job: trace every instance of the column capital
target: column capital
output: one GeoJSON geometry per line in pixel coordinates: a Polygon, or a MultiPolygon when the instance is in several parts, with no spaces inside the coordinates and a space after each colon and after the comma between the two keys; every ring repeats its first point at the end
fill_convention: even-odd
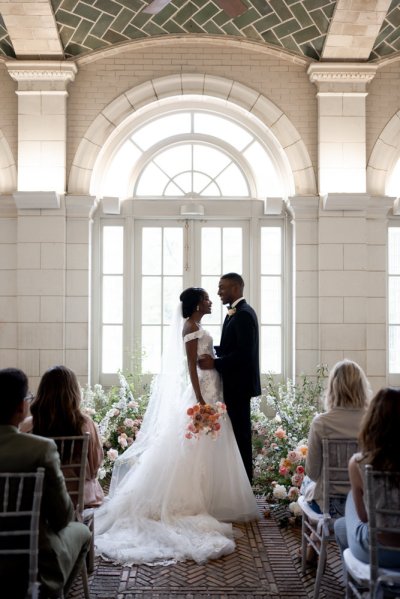
{"type": "Polygon", "coordinates": [[[41,91],[56,92],[65,91],[69,82],[74,80],[76,74],[78,69],[75,63],[56,61],[6,61],[6,66],[12,79],[18,83],[18,92],[31,91],[41,91]]]}
{"type": "Polygon", "coordinates": [[[365,92],[367,84],[373,79],[378,69],[377,65],[354,63],[344,63],[321,63],[311,64],[307,71],[310,82],[315,83],[319,92],[344,93],[356,93],[365,92]]]}

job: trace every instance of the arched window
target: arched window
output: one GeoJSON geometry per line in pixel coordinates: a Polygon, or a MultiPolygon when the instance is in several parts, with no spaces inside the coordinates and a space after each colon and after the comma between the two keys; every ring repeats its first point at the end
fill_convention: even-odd
{"type": "Polygon", "coordinates": [[[205,287],[213,302],[213,314],[204,318],[204,325],[212,334],[217,345],[225,312],[216,293],[221,274],[231,271],[241,272],[246,283],[245,296],[259,313],[262,372],[287,373],[290,362],[290,325],[287,306],[291,295],[291,281],[284,273],[291,272],[290,255],[285,249],[291,242],[283,201],[288,185],[282,174],[271,140],[253,118],[243,119],[243,115],[225,106],[218,112],[205,106],[205,102],[187,102],[191,107],[178,102],[148,115],[140,115],[130,128],[119,135],[107,159],[107,168],[97,169],[94,190],[104,196],[118,196],[124,199],[120,216],[97,214],[95,221],[100,246],[94,257],[96,277],[93,283],[100,293],[94,293],[94,309],[93,346],[98,357],[93,376],[105,384],[112,383],[118,369],[131,369],[133,360],[140,363],[142,372],[157,372],[167,328],[182,289],[193,285],[205,287]],[[266,198],[274,198],[274,210],[266,214],[266,198]]]}

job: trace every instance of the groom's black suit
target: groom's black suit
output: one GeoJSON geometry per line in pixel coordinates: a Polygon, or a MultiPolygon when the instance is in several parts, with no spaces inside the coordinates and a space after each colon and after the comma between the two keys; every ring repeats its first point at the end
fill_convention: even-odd
{"type": "Polygon", "coordinates": [[[259,364],[259,344],[258,323],[256,314],[252,307],[243,300],[236,305],[236,311],[234,315],[226,317],[223,325],[220,345],[215,347],[217,358],[215,362],[215,368],[222,375],[224,400],[226,404],[240,452],[250,481],[252,480],[252,453],[251,434],[250,397],[261,395],[259,364]]]}

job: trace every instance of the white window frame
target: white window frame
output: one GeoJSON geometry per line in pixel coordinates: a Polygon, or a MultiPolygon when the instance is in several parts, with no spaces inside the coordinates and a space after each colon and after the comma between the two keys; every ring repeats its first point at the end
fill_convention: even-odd
{"type": "MultiPolygon", "coordinates": [[[[93,225],[93,246],[91,338],[91,380],[107,387],[117,383],[117,374],[101,373],[101,277],[101,243],[103,226],[118,225],[124,227],[124,252],[123,353],[124,359],[123,370],[132,371],[131,357],[135,355],[135,340],[139,324],[135,315],[135,305],[139,313],[141,301],[140,294],[137,284],[137,262],[140,256],[134,232],[136,221],[154,221],[155,226],[162,222],[186,220],[180,213],[182,198],[178,200],[126,200],[123,204],[122,216],[118,217],[96,212],[93,225]]],[[[262,226],[282,226],[282,232],[282,371],[277,377],[293,377],[294,363],[293,334],[294,311],[293,302],[293,244],[291,218],[285,209],[282,215],[264,215],[263,202],[257,200],[235,200],[217,199],[200,201],[206,208],[207,217],[192,217],[193,221],[199,218],[217,226],[224,226],[224,223],[248,222],[248,239],[243,239],[244,260],[248,261],[249,276],[245,276],[245,297],[260,316],[260,289],[260,231],[262,226]],[[248,251],[248,258],[244,257],[248,251]]],[[[191,252],[199,241],[194,240],[191,252]]],[[[187,286],[196,283],[188,280],[187,286]]]]}

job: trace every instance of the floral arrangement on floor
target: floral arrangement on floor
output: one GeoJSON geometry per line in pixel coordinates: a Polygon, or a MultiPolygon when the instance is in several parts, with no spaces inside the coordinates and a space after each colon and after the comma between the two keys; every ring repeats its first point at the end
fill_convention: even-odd
{"type": "Polygon", "coordinates": [[[104,463],[99,472],[99,480],[104,479],[107,475],[111,474],[115,460],[120,455],[133,443],[140,428],[149,398],[149,389],[144,389],[141,395],[134,398],[135,381],[133,375],[124,375],[119,372],[119,386],[113,387],[106,392],[100,384],[94,385],[93,389],[89,386],[82,390],[82,410],[91,417],[98,425],[100,435],[104,449],[104,463]]]}
{"type": "Polygon", "coordinates": [[[326,366],[318,366],[315,379],[302,375],[297,383],[291,381],[275,382],[272,375],[267,376],[266,383],[261,397],[252,400],[253,455],[254,465],[254,491],[266,498],[268,502],[287,505],[294,516],[300,515],[297,501],[304,476],[305,459],[307,454],[307,441],[309,428],[313,417],[322,410],[322,397],[327,370],[326,366]]]}
{"type": "Polygon", "coordinates": [[[221,424],[217,421],[226,413],[226,405],[222,402],[218,401],[214,406],[207,404],[201,405],[197,403],[187,409],[187,414],[189,417],[189,423],[188,423],[185,436],[187,439],[198,438],[203,434],[208,434],[215,439],[221,428],[221,424]]]}

